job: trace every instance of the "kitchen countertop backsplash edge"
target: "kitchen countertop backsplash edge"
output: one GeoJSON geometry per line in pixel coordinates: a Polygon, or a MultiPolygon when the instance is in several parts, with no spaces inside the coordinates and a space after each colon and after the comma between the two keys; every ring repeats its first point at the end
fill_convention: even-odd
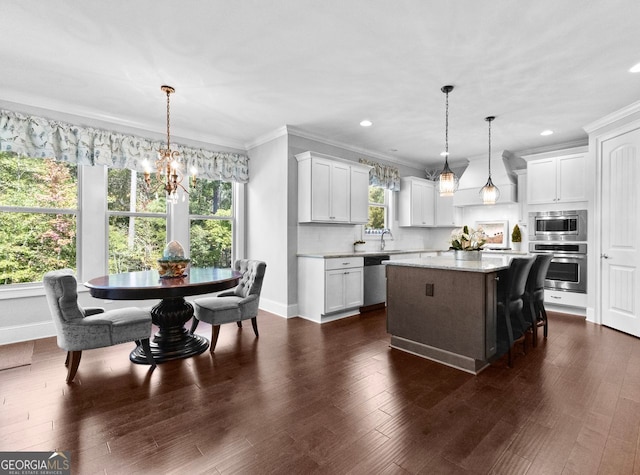
{"type": "MultiPolygon", "coordinates": [[[[325,252],[318,252],[298,253],[296,257],[327,258],[340,258],[361,257],[385,255],[396,255],[422,253],[431,253],[436,252],[440,253],[449,252],[449,249],[439,248],[430,248],[426,249],[391,250],[369,251],[361,251],[325,252]]],[[[524,251],[507,250],[484,250],[483,252],[487,254],[507,254],[528,255],[528,252],[524,251]]]]}

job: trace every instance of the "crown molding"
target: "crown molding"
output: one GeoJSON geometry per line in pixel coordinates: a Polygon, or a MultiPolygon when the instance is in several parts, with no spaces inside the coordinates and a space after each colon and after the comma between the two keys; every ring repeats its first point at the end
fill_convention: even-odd
{"type": "Polygon", "coordinates": [[[632,115],[640,112],[640,101],[637,101],[589,124],[588,124],[582,128],[589,134],[591,134],[597,130],[607,126],[615,122],[626,118],[632,115]]]}
{"type": "Polygon", "coordinates": [[[284,125],[272,131],[262,135],[256,138],[249,142],[246,142],[244,145],[245,150],[249,150],[269,142],[273,140],[283,136],[288,135],[288,126],[284,125]]]}
{"type": "Polygon", "coordinates": [[[317,141],[322,143],[340,148],[356,153],[366,155],[367,157],[374,158],[381,160],[415,169],[419,169],[424,168],[425,164],[421,164],[414,162],[403,160],[400,158],[381,153],[377,151],[355,146],[347,143],[338,141],[294,126],[286,125],[285,127],[288,134],[301,138],[317,141]]]}
{"type": "Polygon", "coordinates": [[[579,147],[588,147],[588,139],[586,138],[584,139],[574,140],[574,141],[555,144],[548,145],[543,147],[539,147],[535,148],[522,150],[513,154],[517,157],[522,157],[533,155],[546,153],[551,152],[556,152],[579,147]]]}

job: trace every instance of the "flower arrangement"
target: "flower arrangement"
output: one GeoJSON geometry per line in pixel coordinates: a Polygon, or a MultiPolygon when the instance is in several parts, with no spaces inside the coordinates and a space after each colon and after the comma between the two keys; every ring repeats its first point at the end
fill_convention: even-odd
{"type": "Polygon", "coordinates": [[[468,251],[477,251],[482,250],[482,246],[486,243],[487,236],[486,235],[481,227],[474,229],[466,225],[462,228],[451,231],[450,249],[468,251]]]}

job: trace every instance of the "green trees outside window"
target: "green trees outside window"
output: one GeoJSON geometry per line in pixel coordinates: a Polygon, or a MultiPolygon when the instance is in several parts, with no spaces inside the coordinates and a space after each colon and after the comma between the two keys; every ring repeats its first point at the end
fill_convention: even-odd
{"type": "Polygon", "coordinates": [[[385,189],[380,187],[370,186],[369,189],[369,195],[368,222],[365,228],[365,233],[370,234],[374,234],[383,230],[387,227],[386,222],[387,207],[385,199],[385,189]]]}
{"type": "Polygon", "coordinates": [[[50,160],[22,158],[1,151],[0,156],[0,248],[0,285],[41,281],[43,273],[51,269],[65,267],[76,268],[77,166],[50,160]]]}
{"type": "Polygon", "coordinates": [[[189,202],[190,216],[190,236],[191,262],[193,266],[202,267],[208,266],[225,267],[230,267],[232,256],[233,190],[232,183],[212,180],[199,180],[197,186],[190,190],[189,202]]]}
{"type": "Polygon", "coordinates": [[[107,199],[109,212],[108,251],[108,263],[109,273],[117,273],[157,268],[157,259],[161,257],[166,241],[166,196],[164,190],[157,184],[155,174],[152,175],[152,190],[159,190],[148,194],[144,186],[142,175],[127,169],[108,169],[108,190],[107,199]]]}

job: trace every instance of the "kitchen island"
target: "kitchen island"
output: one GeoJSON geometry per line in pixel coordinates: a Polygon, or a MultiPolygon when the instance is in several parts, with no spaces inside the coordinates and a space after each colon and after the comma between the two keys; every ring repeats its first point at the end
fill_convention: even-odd
{"type": "Polygon", "coordinates": [[[458,261],[451,253],[439,256],[386,262],[387,294],[387,330],[391,335],[391,346],[471,373],[477,374],[489,365],[490,360],[496,353],[496,299],[498,274],[509,267],[509,261],[515,256],[485,256],[479,261],[458,261]]]}

